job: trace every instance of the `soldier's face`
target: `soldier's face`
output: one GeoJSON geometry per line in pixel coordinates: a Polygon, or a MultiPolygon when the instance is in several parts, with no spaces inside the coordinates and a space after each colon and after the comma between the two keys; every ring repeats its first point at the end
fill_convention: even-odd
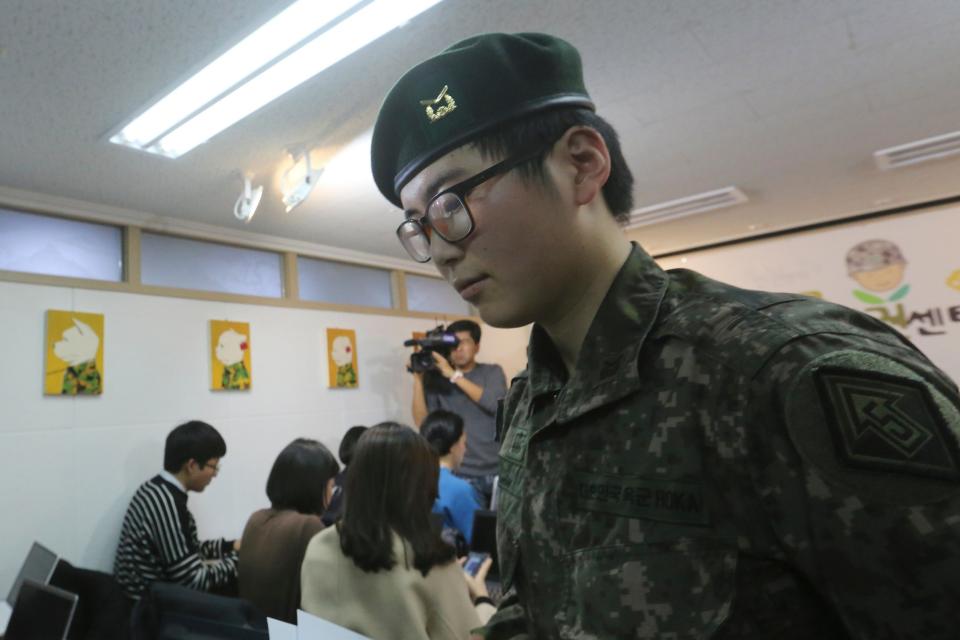
{"type": "MultiPolygon", "coordinates": [[[[514,327],[543,320],[556,306],[569,279],[577,277],[578,242],[572,221],[575,211],[566,201],[561,190],[522,180],[515,170],[485,182],[467,196],[466,203],[474,219],[475,229],[470,236],[458,243],[449,243],[432,233],[430,248],[433,261],[440,274],[456,289],[463,299],[476,307],[484,321],[496,327],[514,327]]],[[[404,187],[400,195],[404,208],[418,217],[432,197],[445,188],[486,169],[501,159],[486,159],[473,147],[461,147],[429,165],[404,187]]],[[[559,169],[551,151],[544,166],[550,184],[559,169]]]]}

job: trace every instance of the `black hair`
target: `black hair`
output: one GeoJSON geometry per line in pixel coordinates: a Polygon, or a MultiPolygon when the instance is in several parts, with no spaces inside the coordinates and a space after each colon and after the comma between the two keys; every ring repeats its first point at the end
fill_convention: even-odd
{"type": "Polygon", "coordinates": [[[479,325],[474,321],[466,319],[461,319],[449,324],[445,331],[446,333],[469,332],[471,337],[476,344],[480,344],[481,334],[481,330],[479,325]]]}
{"type": "Polygon", "coordinates": [[[331,452],[321,443],[311,439],[298,438],[286,446],[277,457],[269,474],[266,486],[266,493],[271,502],[272,508],[276,510],[289,509],[305,514],[321,515],[325,509],[325,499],[327,483],[339,472],[339,465],[331,452]]]}
{"type": "Polygon", "coordinates": [[[610,211],[618,221],[625,222],[633,207],[633,176],[622,153],[618,135],[610,123],[589,109],[577,107],[568,107],[542,111],[525,118],[510,122],[481,136],[471,143],[488,159],[507,157],[541,146],[545,152],[517,168],[522,179],[535,181],[543,185],[549,185],[544,169],[544,161],[550,150],[549,146],[561,138],[573,126],[585,126],[596,130],[603,138],[609,151],[611,162],[610,175],[602,190],[604,199],[610,211]]]}
{"type": "Polygon", "coordinates": [[[433,411],[426,416],[420,427],[420,433],[427,441],[438,455],[442,457],[448,454],[453,446],[459,441],[463,434],[464,424],[463,420],[457,413],[441,409],[433,411]]]}
{"type": "Polygon", "coordinates": [[[191,458],[201,465],[214,458],[221,458],[226,455],[226,442],[215,428],[203,421],[193,420],[175,427],[168,435],[165,444],[163,469],[171,473],[178,473],[191,458]]]}
{"type": "Polygon", "coordinates": [[[342,439],[340,444],[338,453],[340,460],[345,467],[349,466],[357,441],[367,429],[367,426],[356,425],[347,430],[342,439]]]}
{"type": "Polygon", "coordinates": [[[393,531],[405,540],[413,552],[413,566],[425,576],[432,567],[454,561],[455,549],[444,542],[432,525],[431,509],[438,493],[439,463],[436,455],[424,438],[411,428],[394,422],[384,422],[370,428],[359,439],[346,475],[344,514],[337,524],[342,552],[364,572],[373,572],[392,569],[398,561],[393,552],[393,531]]]}

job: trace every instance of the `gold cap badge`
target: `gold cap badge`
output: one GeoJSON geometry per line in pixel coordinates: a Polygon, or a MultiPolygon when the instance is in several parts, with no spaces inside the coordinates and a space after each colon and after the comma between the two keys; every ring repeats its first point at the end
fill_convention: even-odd
{"type": "Polygon", "coordinates": [[[420,100],[420,104],[424,106],[426,115],[431,122],[435,122],[455,110],[457,105],[453,96],[448,93],[448,85],[445,85],[437,97],[432,99],[420,100]],[[442,102],[445,103],[435,109],[433,108],[442,102]]]}

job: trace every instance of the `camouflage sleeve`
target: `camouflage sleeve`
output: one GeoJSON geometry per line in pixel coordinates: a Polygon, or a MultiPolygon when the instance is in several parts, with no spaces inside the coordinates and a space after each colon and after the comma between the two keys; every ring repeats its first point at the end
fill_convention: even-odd
{"type": "Polygon", "coordinates": [[[792,340],[755,378],[752,403],[756,433],[755,480],[775,534],[791,562],[834,609],[853,638],[876,640],[911,637],[952,638],[960,624],[960,558],[960,400],[955,384],[916,350],[888,339],[820,334],[792,340]]]}
{"type": "Polygon", "coordinates": [[[488,640],[526,640],[530,638],[527,629],[524,610],[514,589],[505,594],[496,612],[487,623],[481,634],[488,640]]]}

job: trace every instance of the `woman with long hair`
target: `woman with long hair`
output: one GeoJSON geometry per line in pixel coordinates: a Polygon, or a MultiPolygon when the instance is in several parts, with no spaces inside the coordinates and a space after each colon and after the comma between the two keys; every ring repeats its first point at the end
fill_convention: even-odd
{"type": "Polygon", "coordinates": [[[415,431],[397,423],[387,422],[371,427],[359,440],[347,473],[345,510],[338,524],[320,533],[309,543],[301,571],[302,608],[308,612],[378,640],[443,639],[465,639],[493,613],[483,580],[489,563],[472,579],[458,565],[452,547],[444,543],[431,521],[431,509],[437,494],[439,460],[427,442],[415,431]]]}
{"type": "Polygon", "coordinates": [[[335,476],[340,468],[332,453],[322,444],[314,440],[299,438],[287,445],[280,453],[274,463],[267,480],[266,491],[272,507],[252,513],[242,536],[243,545],[239,563],[239,595],[250,601],[269,617],[294,623],[300,600],[300,568],[309,540],[324,528],[321,516],[329,502],[335,476]]]}

